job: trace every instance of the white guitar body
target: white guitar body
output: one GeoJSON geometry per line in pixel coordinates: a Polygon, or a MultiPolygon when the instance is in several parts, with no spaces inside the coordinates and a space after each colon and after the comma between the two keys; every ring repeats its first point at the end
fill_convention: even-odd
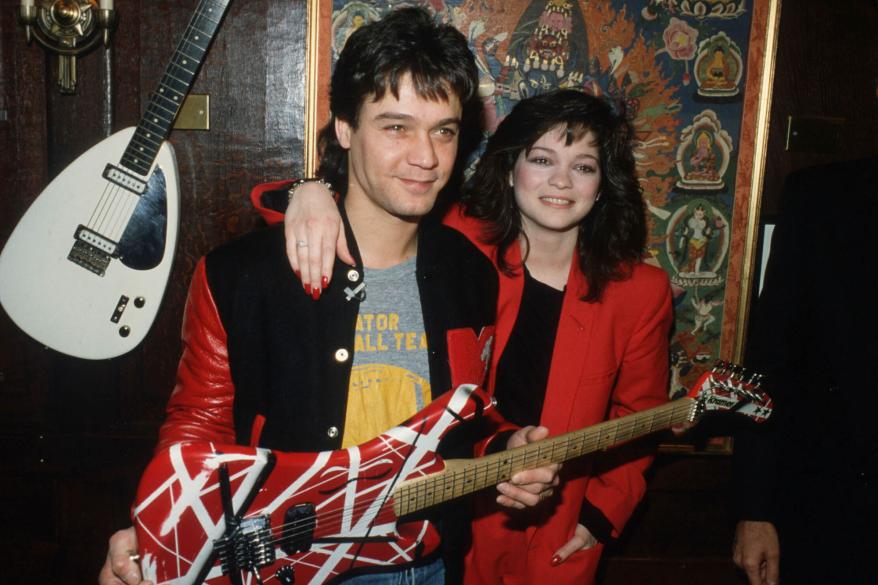
{"type": "Polygon", "coordinates": [[[18,224],[0,254],[0,302],[12,320],[26,333],[44,345],[68,355],[88,359],[104,359],[121,355],[135,348],[145,337],[156,315],[167,284],[177,240],[179,217],[179,192],[177,167],[172,145],[162,142],[148,176],[130,175],[146,184],[146,192],[138,194],[104,178],[105,168],[119,159],[135,132],[132,127],[115,133],[81,155],[53,180],[33,203],[18,224]],[[115,255],[110,254],[102,275],[100,266],[90,265],[82,250],[72,252],[75,243],[81,241],[83,247],[95,242],[97,250],[118,242],[115,255]],[[78,233],[80,225],[89,229],[78,233]]]}
{"type": "Polygon", "coordinates": [[[177,166],[172,146],[165,141],[231,0],[199,0],[197,7],[137,127],[119,131],[88,150],[56,177],[32,204],[11,235],[0,255],[0,303],[15,323],[27,334],[56,351],[84,359],[108,359],[131,351],[143,340],[156,316],[169,278],[177,239],[179,218],[179,192],[177,166]]]}

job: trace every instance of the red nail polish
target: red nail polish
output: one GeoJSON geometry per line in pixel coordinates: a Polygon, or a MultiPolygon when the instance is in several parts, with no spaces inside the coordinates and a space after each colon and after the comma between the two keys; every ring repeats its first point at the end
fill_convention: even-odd
{"type": "Polygon", "coordinates": [[[323,275],[321,282],[323,290],[324,289],[328,286],[328,277],[324,276],[323,275]]]}
{"type": "Polygon", "coordinates": [[[300,270],[295,269],[294,272],[297,278],[301,278],[300,271],[300,270]]]}
{"type": "Polygon", "coordinates": [[[311,295],[312,294],[312,290],[310,285],[311,284],[307,283],[303,285],[304,287],[304,289],[307,295],[311,295]]]}
{"type": "Polygon", "coordinates": [[[315,287],[312,292],[312,298],[315,302],[316,301],[320,298],[321,293],[321,289],[315,287]]]}
{"type": "Polygon", "coordinates": [[[551,563],[552,566],[557,566],[561,564],[562,560],[560,556],[556,555],[552,558],[551,563]]]}

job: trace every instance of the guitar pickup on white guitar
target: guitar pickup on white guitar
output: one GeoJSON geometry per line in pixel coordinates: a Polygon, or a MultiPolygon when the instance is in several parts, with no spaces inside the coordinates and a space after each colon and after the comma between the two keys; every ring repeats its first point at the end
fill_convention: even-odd
{"type": "Polygon", "coordinates": [[[104,276],[112,258],[118,258],[118,243],[113,241],[82,225],[79,225],[74,235],[75,241],[67,259],[99,276],[104,276]]]}
{"type": "Polygon", "coordinates": [[[103,173],[103,177],[109,181],[137,195],[143,195],[147,188],[147,183],[141,179],[119,167],[108,163],[103,173]]]}

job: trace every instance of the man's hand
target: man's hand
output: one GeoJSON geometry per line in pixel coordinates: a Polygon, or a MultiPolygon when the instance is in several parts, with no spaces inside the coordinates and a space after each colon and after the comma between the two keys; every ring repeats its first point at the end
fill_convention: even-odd
{"type": "Polygon", "coordinates": [[[573,537],[568,542],[555,552],[551,562],[553,566],[561,565],[572,553],[591,548],[597,544],[597,540],[583,524],[577,524],[573,537]]]}
{"type": "Polygon", "coordinates": [[[769,522],[759,521],[741,521],[737,523],[733,552],[733,560],[738,567],[744,570],[749,580],[750,585],[777,585],[779,581],[779,567],[780,553],[778,536],[774,525],[769,522]]]}
{"type": "Polygon", "coordinates": [[[130,527],[117,532],[109,539],[109,548],[105,562],[99,574],[99,585],[152,585],[151,581],[142,581],[141,569],[136,561],[137,539],[134,527],[130,527]]]}
{"type": "MultiPolygon", "coordinates": [[[[509,481],[498,484],[497,489],[500,493],[496,501],[500,505],[517,509],[534,506],[551,496],[554,488],[559,484],[558,472],[561,468],[561,464],[552,464],[539,468],[518,472],[509,481]]],[[[507,443],[507,450],[543,439],[548,435],[548,428],[528,426],[515,432],[509,439],[507,443]]]]}
{"type": "Polygon", "coordinates": [[[299,277],[306,291],[319,291],[312,295],[316,300],[332,278],[332,269],[336,255],[344,262],[354,265],[354,260],[348,248],[340,214],[329,190],[324,185],[314,182],[307,182],[298,187],[286,209],[284,223],[287,255],[292,268],[299,277]]]}

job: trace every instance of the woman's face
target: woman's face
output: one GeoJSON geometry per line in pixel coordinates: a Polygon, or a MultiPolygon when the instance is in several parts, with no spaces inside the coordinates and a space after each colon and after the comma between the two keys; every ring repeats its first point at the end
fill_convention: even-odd
{"type": "Polygon", "coordinates": [[[522,151],[515,164],[511,178],[516,202],[522,217],[522,227],[529,238],[578,229],[579,222],[593,209],[601,183],[599,154],[594,134],[590,131],[577,141],[567,145],[565,127],[552,129],[537,140],[529,152],[522,151]]]}

